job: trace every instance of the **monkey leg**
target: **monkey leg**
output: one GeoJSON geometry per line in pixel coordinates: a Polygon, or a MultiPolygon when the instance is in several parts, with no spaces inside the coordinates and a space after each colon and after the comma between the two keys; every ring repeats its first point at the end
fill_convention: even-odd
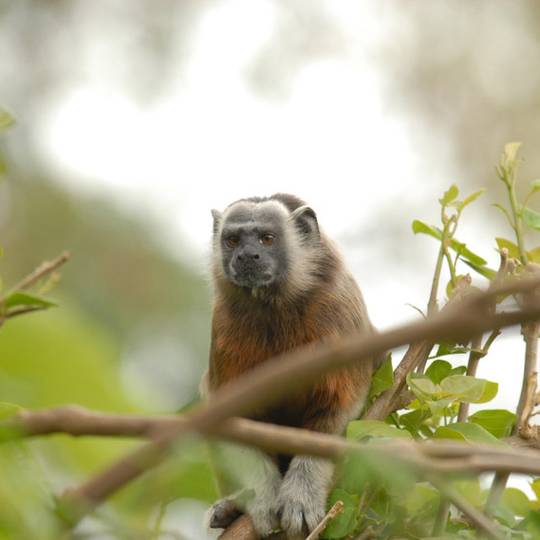
{"type": "MultiPolygon", "coordinates": [[[[293,458],[285,475],[279,491],[278,504],[281,525],[291,539],[303,538],[317,526],[326,514],[326,501],[333,481],[334,465],[331,461],[321,458],[300,455],[293,458]]],[[[369,387],[369,381],[359,389],[359,395],[357,401],[344,410],[334,407],[316,411],[306,420],[304,427],[310,430],[327,433],[342,433],[348,422],[357,417],[365,401],[369,387]]]]}
{"type": "Polygon", "coordinates": [[[290,538],[305,538],[306,532],[312,531],[324,517],[326,512],[326,502],[332,481],[334,468],[333,463],[325,459],[308,456],[295,456],[292,460],[279,490],[278,503],[281,525],[290,538]]]}
{"type": "Polygon", "coordinates": [[[241,482],[245,487],[234,494],[218,501],[212,505],[207,513],[206,522],[210,528],[225,528],[229,525],[242,513],[248,513],[258,534],[262,537],[266,536],[279,527],[279,521],[277,517],[277,498],[282,479],[281,475],[276,464],[272,458],[258,450],[249,448],[243,448],[240,457],[242,463],[235,464],[243,468],[241,482]]]}

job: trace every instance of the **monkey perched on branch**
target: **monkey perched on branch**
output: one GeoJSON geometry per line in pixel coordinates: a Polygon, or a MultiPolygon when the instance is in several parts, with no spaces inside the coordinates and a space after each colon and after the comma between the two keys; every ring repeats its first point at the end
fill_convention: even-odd
{"type": "MultiPolygon", "coordinates": [[[[372,332],[372,327],[359,289],[332,242],[320,229],[315,212],[300,199],[290,194],[276,194],[269,197],[253,197],[233,202],[223,213],[213,210],[213,265],[214,299],[210,359],[207,383],[210,393],[261,363],[301,346],[336,340],[358,332],[372,332]]],[[[242,512],[248,512],[261,538],[280,527],[292,538],[301,537],[314,528],[325,515],[325,505],[333,474],[332,463],[322,459],[306,456],[265,456],[253,489],[254,497],[238,510],[230,498],[219,501],[209,511],[209,525],[215,528],[225,527],[242,512]]],[[[328,374],[308,390],[289,397],[278,405],[258,412],[254,417],[263,421],[328,433],[341,433],[349,421],[357,417],[367,397],[374,367],[372,361],[364,360],[353,368],[328,374]]]]}

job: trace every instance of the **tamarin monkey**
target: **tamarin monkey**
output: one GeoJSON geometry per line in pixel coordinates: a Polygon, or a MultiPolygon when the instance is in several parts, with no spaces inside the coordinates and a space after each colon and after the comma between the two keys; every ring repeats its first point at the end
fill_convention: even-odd
{"type": "MultiPolygon", "coordinates": [[[[212,271],[214,287],[214,298],[210,356],[207,383],[209,393],[269,359],[298,347],[336,340],[360,332],[371,332],[372,328],[359,288],[333,243],[320,228],[315,212],[296,196],[278,193],[269,197],[255,197],[238,200],[221,212],[214,210],[212,271]]],[[[325,515],[325,505],[333,474],[332,463],[323,459],[299,455],[291,459],[284,456],[267,456],[253,488],[254,496],[241,511],[248,512],[259,535],[263,537],[280,526],[292,538],[302,538],[315,527],[325,515]]],[[[374,367],[372,361],[365,360],[350,368],[325,375],[309,389],[253,416],[257,420],[333,434],[341,433],[349,421],[357,417],[367,397],[374,367]]],[[[222,499],[209,510],[209,527],[224,528],[239,513],[231,510],[232,500],[222,499]]]]}

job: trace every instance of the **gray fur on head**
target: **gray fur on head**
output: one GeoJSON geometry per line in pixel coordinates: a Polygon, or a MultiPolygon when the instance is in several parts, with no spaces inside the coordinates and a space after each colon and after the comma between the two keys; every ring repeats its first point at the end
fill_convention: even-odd
{"type": "Polygon", "coordinates": [[[231,204],[222,212],[213,209],[213,265],[214,275],[218,283],[231,284],[247,291],[254,297],[266,298],[279,296],[293,298],[310,290],[325,273],[334,266],[333,251],[327,238],[321,233],[315,212],[300,199],[289,194],[276,194],[269,197],[256,197],[241,199],[231,204]],[[265,242],[264,235],[272,238],[265,242]]]}

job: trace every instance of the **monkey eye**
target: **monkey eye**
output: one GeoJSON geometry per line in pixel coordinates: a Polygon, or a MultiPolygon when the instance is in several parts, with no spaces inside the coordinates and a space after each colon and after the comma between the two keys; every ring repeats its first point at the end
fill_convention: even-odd
{"type": "Polygon", "coordinates": [[[225,243],[229,248],[233,248],[237,247],[239,243],[239,239],[238,236],[236,236],[232,235],[225,238],[225,243]]]}
{"type": "Polygon", "coordinates": [[[276,236],[271,233],[266,233],[260,236],[260,243],[266,246],[269,246],[273,244],[276,236]]]}

